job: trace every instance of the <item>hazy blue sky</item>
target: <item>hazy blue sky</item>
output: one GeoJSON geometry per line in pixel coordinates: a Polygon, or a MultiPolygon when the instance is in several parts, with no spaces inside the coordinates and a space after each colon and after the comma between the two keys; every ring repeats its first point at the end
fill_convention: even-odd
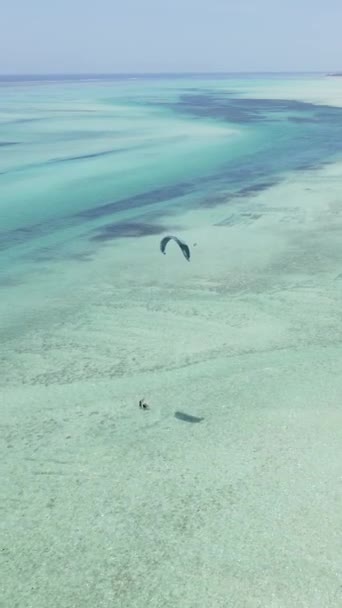
{"type": "Polygon", "coordinates": [[[0,20],[0,73],[94,72],[189,71],[226,71],[327,70],[342,69],[342,0],[93,0],[2,0],[0,20]]]}

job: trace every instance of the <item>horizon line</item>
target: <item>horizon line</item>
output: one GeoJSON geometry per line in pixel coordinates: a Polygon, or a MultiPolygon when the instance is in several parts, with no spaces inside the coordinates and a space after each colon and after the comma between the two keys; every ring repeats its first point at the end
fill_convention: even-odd
{"type": "Polygon", "coordinates": [[[139,71],[97,72],[83,72],[85,71],[76,72],[0,72],[0,77],[19,77],[23,76],[27,77],[38,76],[42,77],[43,76],[132,76],[177,75],[218,75],[241,74],[311,74],[334,73],[339,70],[235,70],[229,71],[215,70],[213,71],[139,71]]]}

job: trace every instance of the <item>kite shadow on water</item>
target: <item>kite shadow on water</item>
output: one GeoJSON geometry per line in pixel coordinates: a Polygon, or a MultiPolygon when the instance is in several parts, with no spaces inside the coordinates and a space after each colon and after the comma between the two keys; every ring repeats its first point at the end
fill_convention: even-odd
{"type": "Polygon", "coordinates": [[[185,412],[176,411],[174,415],[175,417],[176,418],[183,421],[191,423],[199,423],[203,421],[205,419],[202,417],[197,417],[184,413],[185,412]]]}

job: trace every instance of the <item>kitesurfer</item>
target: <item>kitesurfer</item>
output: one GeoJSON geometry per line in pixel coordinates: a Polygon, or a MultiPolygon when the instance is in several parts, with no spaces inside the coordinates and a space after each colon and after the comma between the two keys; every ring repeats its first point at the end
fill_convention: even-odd
{"type": "Polygon", "coordinates": [[[139,402],[139,408],[141,409],[145,409],[143,410],[149,409],[149,405],[146,403],[144,399],[140,399],[139,402]]]}

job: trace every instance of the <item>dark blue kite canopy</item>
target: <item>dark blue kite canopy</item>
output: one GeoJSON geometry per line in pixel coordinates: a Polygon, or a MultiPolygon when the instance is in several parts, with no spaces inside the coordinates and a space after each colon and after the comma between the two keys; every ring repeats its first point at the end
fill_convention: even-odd
{"type": "Polygon", "coordinates": [[[163,238],[160,243],[160,249],[161,251],[165,256],[166,252],[166,247],[168,243],[170,240],[174,240],[178,245],[187,261],[190,261],[190,250],[189,246],[178,238],[174,236],[170,235],[164,237],[163,238]]]}

